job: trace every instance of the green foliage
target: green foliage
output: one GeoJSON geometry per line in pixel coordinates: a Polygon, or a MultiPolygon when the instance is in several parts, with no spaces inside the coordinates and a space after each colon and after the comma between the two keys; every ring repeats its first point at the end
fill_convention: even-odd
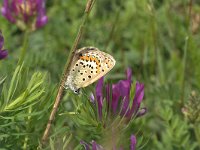
{"type": "Polygon", "coordinates": [[[27,74],[23,67],[24,66],[17,66],[13,74],[13,76],[10,82],[6,80],[4,85],[2,89],[0,101],[1,102],[0,113],[0,128],[1,126],[0,132],[1,132],[0,136],[1,146],[5,148],[11,149],[16,148],[22,148],[23,142],[24,140],[24,146],[26,146],[30,135],[30,131],[35,128],[33,124],[30,123],[34,120],[33,118],[40,115],[43,111],[39,109],[36,105],[40,105],[44,99],[45,95],[45,87],[46,75],[39,72],[35,72],[31,78],[29,82],[27,79],[27,74]],[[19,142],[15,144],[15,140],[19,140],[19,142]]]}
{"type": "Polygon", "coordinates": [[[30,81],[27,86],[28,87],[24,87],[24,92],[21,88],[20,92],[23,92],[21,93],[15,97],[15,96],[18,92],[18,87],[20,87],[20,82],[22,82],[22,73],[21,75],[22,70],[22,66],[18,66],[15,71],[11,80],[10,85],[8,89],[4,86],[3,88],[2,95],[4,95],[4,96],[1,101],[2,102],[1,107],[1,109],[0,109],[2,113],[9,111],[17,111],[25,109],[28,107],[30,107],[36,103],[37,103],[39,99],[40,99],[44,92],[44,88],[41,87],[44,81],[44,76],[43,78],[42,74],[37,72],[33,74],[30,81]]]}
{"type": "MultiPolygon", "coordinates": [[[[95,4],[85,28],[84,34],[78,47],[89,46],[94,46],[102,50],[111,54],[116,60],[116,65],[113,69],[106,77],[108,83],[115,83],[119,80],[124,78],[124,72],[127,67],[131,67],[133,71],[133,79],[145,83],[145,98],[142,103],[142,107],[146,107],[148,111],[146,115],[135,119],[121,130],[116,132],[115,136],[118,141],[118,146],[123,145],[125,149],[129,149],[130,143],[130,136],[133,132],[137,139],[137,147],[138,149],[195,150],[200,149],[199,102],[199,95],[190,95],[193,90],[199,93],[200,89],[200,41],[200,23],[199,18],[200,6],[199,2],[194,0],[190,7],[190,0],[178,0],[174,1],[170,0],[114,0],[110,1],[106,0],[97,0],[95,4]],[[188,13],[191,8],[191,15],[188,13]]],[[[47,14],[49,18],[48,24],[44,27],[30,34],[28,38],[27,52],[24,60],[23,65],[17,65],[24,38],[24,33],[18,29],[15,25],[8,22],[4,17],[0,16],[0,28],[5,39],[4,47],[9,51],[8,59],[0,60],[0,149],[36,149],[41,143],[40,141],[48,120],[56,95],[66,60],[75,37],[82,18],[86,1],[74,0],[47,0],[47,14]]],[[[71,92],[66,91],[64,95],[51,129],[49,141],[45,149],[74,149],[78,150],[84,148],[80,144],[81,139],[89,143],[94,139],[100,144],[108,146],[112,138],[112,130],[104,126],[106,123],[111,125],[113,120],[107,120],[106,107],[103,108],[104,122],[98,121],[98,111],[96,105],[92,105],[89,98],[91,93],[94,92],[94,84],[82,90],[82,95],[78,96],[71,92]]],[[[120,118],[114,118],[117,123],[123,120],[120,118]]],[[[133,90],[131,95],[134,95],[133,90]]]]}
{"type": "Polygon", "coordinates": [[[165,148],[169,150],[178,149],[176,150],[188,149],[192,150],[197,149],[198,143],[193,141],[192,138],[193,140],[192,133],[188,134],[190,130],[190,127],[185,120],[176,114],[175,115],[173,111],[169,106],[171,105],[166,105],[160,112],[160,116],[158,116],[162,119],[163,123],[162,122],[163,126],[162,126],[159,134],[160,135],[154,136],[154,141],[157,149],[165,149],[165,148]]]}
{"type": "Polygon", "coordinates": [[[200,99],[199,95],[197,95],[195,91],[193,91],[189,99],[185,105],[185,106],[182,111],[183,111],[183,112],[188,120],[193,124],[199,123],[200,121],[200,115],[199,117],[200,111],[200,99]]]}

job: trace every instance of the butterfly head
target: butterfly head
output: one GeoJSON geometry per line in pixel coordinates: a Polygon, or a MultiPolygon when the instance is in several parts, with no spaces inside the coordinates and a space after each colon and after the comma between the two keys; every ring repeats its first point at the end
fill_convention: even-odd
{"type": "Polygon", "coordinates": [[[75,94],[80,94],[80,88],[75,90],[74,91],[75,94]]]}

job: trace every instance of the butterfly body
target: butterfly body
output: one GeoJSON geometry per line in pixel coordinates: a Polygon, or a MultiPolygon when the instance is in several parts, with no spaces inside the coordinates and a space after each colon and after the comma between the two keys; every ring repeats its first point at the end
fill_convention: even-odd
{"type": "Polygon", "coordinates": [[[70,71],[64,86],[67,90],[69,88],[76,93],[78,93],[80,88],[86,87],[96,81],[107,73],[114,67],[115,63],[115,59],[110,55],[106,53],[101,51],[98,49],[94,47],[85,47],[78,50],[77,50],[71,65],[70,71]]]}

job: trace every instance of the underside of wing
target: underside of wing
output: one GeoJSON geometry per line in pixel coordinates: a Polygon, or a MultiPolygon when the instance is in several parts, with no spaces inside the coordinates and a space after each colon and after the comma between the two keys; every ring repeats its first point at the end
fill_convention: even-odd
{"type": "Polygon", "coordinates": [[[88,86],[90,84],[91,84],[103,76],[107,73],[114,67],[115,63],[115,62],[114,58],[110,55],[101,51],[96,48],[92,47],[87,47],[77,50],[77,51],[71,67],[69,76],[71,81],[67,81],[70,82],[71,86],[74,86],[73,89],[77,89],[88,86]]]}

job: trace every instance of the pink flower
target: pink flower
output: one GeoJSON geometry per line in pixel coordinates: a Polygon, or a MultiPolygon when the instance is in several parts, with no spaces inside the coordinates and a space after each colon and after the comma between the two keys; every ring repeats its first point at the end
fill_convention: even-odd
{"type": "Polygon", "coordinates": [[[39,28],[45,25],[48,21],[48,17],[46,16],[45,7],[45,0],[4,0],[3,3],[3,7],[1,8],[1,12],[4,17],[9,21],[12,23],[15,23],[22,22],[26,25],[35,24],[33,25],[37,28],[39,28]]]}
{"type": "MultiPolygon", "coordinates": [[[[93,141],[90,143],[89,144],[84,141],[81,141],[80,144],[84,146],[85,150],[106,150],[103,148],[104,147],[98,144],[94,141],[93,141]]],[[[130,138],[130,142],[131,140],[130,145],[130,150],[135,150],[136,148],[136,137],[132,134],[130,138]]],[[[120,150],[123,150],[123,147],[120,147],[120,150]]]]}
{"type": "Polygon", "coordinates": [[[8,51],[3,49],[4,41],[3,35],[2,34],[0,29],[0,60],[6,58],[8,54],[8,51]]]}
{"type": "Polygon", "coordinates": [[[130,98],[130,94],[132,81],[131,76],[132,76],[132,72],[130,68],[128,68],[126,72],[127,79],[123,80],[121,80],[115,84],[111,85],[106,85],[106,94],[104,97],[103,92],[103,78],[100,79],[97,84],[96,87],[95,97],[97,102],[98,108],[98,112],[100,120],[102,117],[103,100],[106,99],[106,103],[111,110],[114,115],[119,114],[122,116],[124,116],[130,119],[132,117],[136,115],[136,116],[140,116],[145,114],[146,112],[146,108],[144,108],[140,109],[140,105],[143,99],[144,95],[144,84],[137,82],[136,81],[135,90],[135,96],[132,98],[130,98]],[[130,108],[130,103],[132,104],[130,108]]]}

